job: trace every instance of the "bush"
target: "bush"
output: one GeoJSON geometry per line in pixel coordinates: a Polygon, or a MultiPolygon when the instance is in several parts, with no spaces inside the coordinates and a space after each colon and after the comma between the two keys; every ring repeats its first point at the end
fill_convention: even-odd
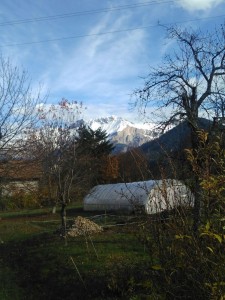
{"type": "Polygon", "coordinates": [[[27,193],[19,191],[17,192],[15,192],[11,195],[5,196],[0,198],[0,208],[2,211],[7,210],[14,210],[28,208],[37,208],[41,206],[37,193],[36,194],[32,193],[27,193]]]}
{"type": "Polygon", "coordinates": [[[178,222],[178,215],[175,219],[171,219],[165,223],[157,222],[152,222],[149,218],[146,224],[142,227],[138,238],[144,243],[151,258],[151,267],[148,273],[148,280],[149,286],[153,286],[156,292],[161,295],[165,295],[166,299],[224,299],[225,295],[225,277],[224,273],[225,263],[225,255],[224,251],[225,245],[225,238],[222,232],[214,229],[212,224],[208,223],[201,226],[197,233],[193,233],[191,218],[178,222]]]}
{"type": "Polygon", "coordinates": [[[152,272],[149,272],[149,285],[153,285],[157,292],[161,295],[165,295],[166,299],[193,299],[204,300],[225,299],[225,233],[224,235],[225,223],[224,213],[225,211],[225,190],[224,186],[225,178],[225,155],[223,142],[223,138],[214,136],[211,141],[206,133],[202,131],[199,134],[199,148],[194,150],[187,150],[188,158],[193,170],[193,177],[198,180],[200,189],[196,193],[200,196],[201,204],[200,225],[195,231],[193,226],[194,222],[192,212],[185,210],[175,209],[167,221],[160,218],[153,219],[147,216],[145,224],[140,229],[139,238],[141,242],[145,244],[152,262],[151,268],[156,271],[156,276],[152,276],[152,272]]]}

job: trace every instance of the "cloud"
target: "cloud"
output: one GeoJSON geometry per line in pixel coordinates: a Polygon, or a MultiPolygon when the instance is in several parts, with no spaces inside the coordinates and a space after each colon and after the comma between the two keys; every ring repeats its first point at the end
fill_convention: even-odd
{"type": "MultiPolygon", "coordinates": [[[[88,37],[81,40],[68,52],[68,56],[64,55],[60,55],[60,59],[54,66],[54,74],[57,73],[57,77],[53,78],[51,73],[47,74],[51,76],[49,84],[53,87],[52,92],[56,94],[63,90],[69,93],[73,93],[75,97],[81,95],[83,103],[88,106],[94,99],[98,99],[98,103],[103,103],[115,99],[113,104],[118,110],[118,104],[121,105],[121,101],[125,101],[127,107],[127,101],[132,90],[129,83],[141,73],[140,68],[145,49],[143,46],[145,38],[145,32],[141,30],[136,31],[131,31],[115,34],[111,34],[88,37]],[[84,102],[89,101],[89,103],[84,102]]],[[[129,13],[118,18],[114,18],[107,16],[103,18],[92,28],[88,32],[88,34],[119,30],[121,28],[129,28],[129,13]]]]}
{"type": "MultiPolygon", "coordinates": [[[[138,114],[137,112],[129,112],[130,95],[132,91],[144,83],[139,76],[146,77],[152,67],[157,67],[164,55],[174,49],[174,42],[165,40],[165,28],[156,24],[170,24],[176,21],[183,26],[187,26],[186,20],[191,19],[189,11],[197,11],[196,15],[202,17],[203,13],[208,16],[215,14],[218,5],[225,1],[219,0],[177,0],[167,2],[156,1],[150,5],[142,6],[132,9],[128,9],[61,19],[45,22],[35,22],[1,27],[2,45],[51,40],[63,38],[62,40],[10,47],[2,47],[3,54],[12,57],[16,65],[20,65],[27,70],[33,82],[37,82],[34,87],[35,90],[39,82],[43,84],[43,92],[50,93],[48,102],[55,103],[64,97],[70,100],[83,101],[91,115],[123,115],[128,116],[138,114]],[[106,34],[100,33],[118,31],[147,25],[147,29],[106,34]],[[84,36],[81,38],[66,38],[66,37],[84,36]]],[[[48,5],[35,4],[31,1],[25,5],[23,0],[15,0],[19,10],[12,9],[12,5],[6,0],[2,0],[4,4],[1,12],[6,19],[9,15],[12,20],[38,17],[85,10],[119,6],[114,1],[108,0],[104,3],[98,0],[71,2],[70,6],[66,6],[59,0],[49,0],[48,5]]],[[[209,28],[211,23],[220,22],[215,19],[209,19],[190,24],[197,27],[203,23],[204,28],[209,28]]],[[[121,0],[120,5],[128,5],[128,0],[121,0]]],[[[144,3],[139,0],[135,2],[144,3]]]]}
{"type": "Polygon", "coordinates": [[[215,7],[220,4],[225,2],[224,0],[176,0],[177,4],[187,10],[191,11],[200,10],[207,10],[215,7]]]}

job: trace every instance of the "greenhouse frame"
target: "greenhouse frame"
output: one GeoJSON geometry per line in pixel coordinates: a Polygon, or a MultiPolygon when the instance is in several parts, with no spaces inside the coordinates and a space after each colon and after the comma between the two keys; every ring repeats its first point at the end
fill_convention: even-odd
{"type": "Polygon", "coordinates": [[[151,180],[138,182],[110,184],[98,185],[91,189],[84,199],[83,207],[85,211],[98,211],[102,210],[107,211],[113,211],[120,210],[132,212],[139,208],[143,208],[147,214],[154,214],[166,210],[170,210],[176,207],[184,206],[189,207],[193,206],[194,197],[189,188],[179,180],[166,179],[168,180],[151,180]]]}

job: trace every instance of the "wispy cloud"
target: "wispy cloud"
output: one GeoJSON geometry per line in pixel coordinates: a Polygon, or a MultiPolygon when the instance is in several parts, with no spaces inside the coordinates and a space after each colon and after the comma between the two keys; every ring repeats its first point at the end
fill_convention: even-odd
{"type": "MultiPolygon", "coordinates": [[[[137,77],[140,72],[140,65],[142,60],[142,56],[145,49],[143,46],[146,36],[144,30],[138,30],[121,34],[103,35],[82,39],[79,44],[71,49],[68,57],[62,56],[56,70],[54,65],[54,72],[58,74],[56,79],[49,73],[53,93],[57,93],[62,90],[67,91],[76,95],[82,95],[91,102],[95,99],[99,99],[98,101],[112,101],[110,107],[114,105],[118,107],[119,101],[127,101],[127,97],[126,93],[130,93],[130,81],[137,77]],[[115,102],[113,104],[113,97],[115,102]]],[[[100,20],[94,27],[89,30],[88,34],[109,31],[116,31],[122,27],[129,26],[129,15],[114,19],[108,16],[100,20]]]]}
{"type": "MultiPolygon", "coordinates": [[[[134,9],[128,9],[98,13],[71,18],[64,18],[53,21],[39,22],[1,27],[1,45],[41,41],[73,36],[83,35],[83,38],[64,39],[53,42],[46,42],[21,46],[2,48],[3,55],[8,56],[18,65],[27,70],[37,87],[39,82],[43,84],[45,91],[50,91],[49,102],[55,103],[64,97],[73,100],[83,101],[88,108],[87,112],[90,116],[115,114],[122,116],[138,115],[138,113],[129,111],[130,94],[144,82],[139,78],[147,75],[153,66],[160,64],[165,53],[175,48],[173,42],[165,40],[165,28],[156,25],[159,24],[172,24],[177,21],[182,26],[188,26],[181,21],[187,20],[193,12],[199,19],[203,15],[211,16],[225,0],[177,0],[173,1],[156,1],[151,5],[141,6],[134,9]],[[151,25],[145,29],[114,33],[121,30],[151,25]],[[106,34],[101,33],[114,32],[106,34]]],[[[31,0],[15,0],[13,4],[7,0],[2,0],[0,5],[2,22],[11,20],[31,18],[80,11],[125,5],[131,4],[128,0],[91,1],[87,0],[79,1],[67,1],[63,3],[59,0],[41,0],[37,3],[31,0]]],[[[209,27],[208,20],[203,24],[209,27]]],[[[137,0],[133,3],[144,2],[137,0]]],[[[193,24],[198,26],[200,21],[193,24]]],[[[213,18],[212,22],[217,22],[213,18]]]]}
{"type": "Polygon", "coordinates": [[[179,5],[185,9],[190,10],[188,11],[203,10],[207,10],[215,7],[220,4],[225,2],[224,0],[176,0],[176,1],[178,4],[179,5]]]}

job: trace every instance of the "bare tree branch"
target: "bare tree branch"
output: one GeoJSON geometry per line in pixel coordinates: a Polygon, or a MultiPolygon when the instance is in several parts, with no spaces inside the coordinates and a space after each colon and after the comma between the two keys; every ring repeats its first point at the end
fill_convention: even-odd
{"type": "MultiPolygon", "coordinates": [[[[213,112],[212,105],[217,97],[217,103],[220,95],[224,95],[225,88],[223,84],[217,84],[225,74],[225,67],[224,63],[225,55],[225,29],[223,24],[220,29],[215,31],[215,33],[203,33],[199,31],[183,30],[173,27],[168,29],[168,36],[177,43],[178,48],[174,53],[166,55],[162,65],[153,69],[145,79],[144,87],[134,91],[134,95],[136,99],[135,105],[146,109],[152,105],[157,105],[161,107],[176,107],[181,110],[181,119],[185,117],[192,127],[197,127],[197,121],[199,114],[204,105],[205,110],[207,106],[213,112]]],[[[174,121],[173,111],[172,109],[171,114],[166,122],[168,124],[168,120],[174,121]]],[[[175,112],[175,120],[177,116],[177,112],[175,112]]]]}

